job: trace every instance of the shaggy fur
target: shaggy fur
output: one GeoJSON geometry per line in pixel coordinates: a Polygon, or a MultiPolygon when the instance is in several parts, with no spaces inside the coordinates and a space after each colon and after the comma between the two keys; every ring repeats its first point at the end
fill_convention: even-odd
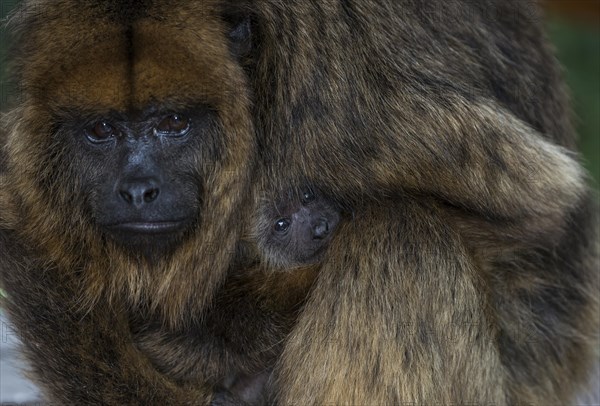
{"type": "Polygon", "coordinates": [[[33,372],[51,400],[71,404],[224,404],[235,399],[214,394],[217,385],[231,383],[231,376],[271,373],[265,395],[279,404],[549,404],[568,403],[589,370],[598,342],[598,263],[597,208],[574,150],[575,140],[560,71],[545,38],[534,5],[524,0],[450,1],[380,0],[273,1],[269,0],[137,1],[29,0],[10,20],[17,47],[12,57],[14,79],[21,85],[23,99],[3,117],[0,267],[9,313],[23,337],[33,372]],[[204,192],[199,225],[174,253],[153,264],[134,261],[98,232],[84,203],[89,198],[69,154],[56,135],[62,112],[72,109],[125,112],[163,104],[188,106],[202,101],[215,107],[222,122],[224,153],[198,163],[198,180],[204,192]],[[261,196],[312,183],[355,217],[342,221],[321,264],[305,273],[274,274],[247,260],[239,242],[261,196]],[[244,38],[232,48],[231,38],[244,38]]]}

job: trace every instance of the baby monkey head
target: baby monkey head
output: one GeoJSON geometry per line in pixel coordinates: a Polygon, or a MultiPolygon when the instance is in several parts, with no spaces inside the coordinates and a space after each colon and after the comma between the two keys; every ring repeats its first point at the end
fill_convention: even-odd
{"type": "Polygon", "coordinates": [[[257,241],[261,257],[267,263],[279,268],[290,268],[317,263],[322,257],[340,220],[340,210],[336,208],[333,202],[329,200],[320,193],[310,188],[305,188],[299,193],[290,193],[287,198],[283,198],[273,202],[267,202],[261,207],[257,231],[257,241]]]}

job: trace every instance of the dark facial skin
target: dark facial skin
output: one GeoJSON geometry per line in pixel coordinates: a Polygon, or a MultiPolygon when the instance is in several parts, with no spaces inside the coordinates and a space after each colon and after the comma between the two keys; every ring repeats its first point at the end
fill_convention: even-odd
{"type": "Polygon", "coordinates": [[[151,111],[134,114],[122,114],[111,112],[104,115],[94,115],[88,119],[67,119],[63,135],[70,134],[68,145],[77,166],[87,169],[81,172],[82,189],[88,191],[87,209],[95,224],[111,239],[130,252],[149,258],[162,255],[177,245],[198,219],[202,187],[201,163],[208,160],[207,154],[215,155],[218,126],[216,114],[204,105],[193,109],[183,109],[163,112],[151,111]]]}
{"type": "Polygon", "coordinates": [[[293,199],[276,204],[276,210],[267,214],[267,221],[263,226],[259,244],[265,249],[268,261],[284,267],[314,264],[319,261],[332,236],[335,229],[340,219],[340,212],[322,194],[306,189],[297,200],[293,199]]]}

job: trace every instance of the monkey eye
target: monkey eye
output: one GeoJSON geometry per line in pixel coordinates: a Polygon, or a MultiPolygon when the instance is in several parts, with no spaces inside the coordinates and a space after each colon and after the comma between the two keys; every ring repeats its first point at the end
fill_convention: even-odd
{"type": "Polygon", "coordinates": [[[116,134],[116,130],[111,124],[106,121],[98,121],[92,128],[86,131],[87,138],[94,143],[99,143],[106,142],[113,138],[116,134]]]}
{"type": "Polygon", "coordinates": [[[303,193],[302,200],[303,204],[307,204],[315,200],[315,196],[313,192],[309,190],[303,193]]]}
{"type": "Polygon", "coordinates": [[[274,230],[279,233],[284,232],[288,230],[291,224],[291,223],[290,219],[284,218],[277,220],[274,225],[274,230]]]}
{"type": "Polygon", "coordinates": [[[175,136],[181,136],[185,134],[189,130],[190,126],[190,119],[183,115],[179,114],[172,114],[165,117],[160,122],[156,128],[157,132],[164,135],[175,136]]]}

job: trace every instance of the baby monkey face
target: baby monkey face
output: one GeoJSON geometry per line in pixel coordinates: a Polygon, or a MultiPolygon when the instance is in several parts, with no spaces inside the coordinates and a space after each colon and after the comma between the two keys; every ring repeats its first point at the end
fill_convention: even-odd
{"type": "Polygon", "coordinates": [[[327,246],[340,219],[340,213],[329,200],[319,193],[307,188],[296,198],[290,198],[277,201],[272,212],[267,214],[269,229],[260,234],[265,241],[259,241],[259,245],[263,246],[268,261],[273,262],[281,266],[296,266],[314,264],[320,260],[327,246]]]}

